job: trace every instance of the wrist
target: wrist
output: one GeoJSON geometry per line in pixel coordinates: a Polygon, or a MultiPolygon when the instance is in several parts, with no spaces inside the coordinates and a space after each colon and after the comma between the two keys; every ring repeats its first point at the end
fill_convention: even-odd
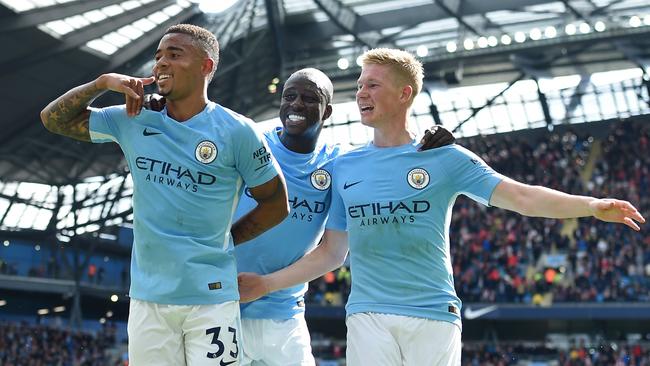
{"type": "Polygon", "coordinates": [[[272,292],[277,290],[275,287],[276,285],[274,280],[273,277],[267,274],[262,276],[263,281],[262,281],[265,293],[264,295],[265,295],[272,292]]]}
{"type": "Polygon", "coordinates": [[[105,90],[107,89],[106,82],[106,74],[102,74],[97,78],[95,79],[94,84],[95,88],[99,90],[105,90]]]}

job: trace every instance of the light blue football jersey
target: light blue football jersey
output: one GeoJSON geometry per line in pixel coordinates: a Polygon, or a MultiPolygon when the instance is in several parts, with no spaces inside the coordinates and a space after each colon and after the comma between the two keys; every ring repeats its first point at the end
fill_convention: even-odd
{"type": "Polygon", "coordinates": [[[451,322],[461,326],[460,314],[461,302],[455,292],[449,246],[449,228],[453,204],[458,194],[464,194],[486,206],[495,187],[503,178],[470,151],[457,145],[452,145],[417,153],[418,144],[413,143],[396,147],[378,148],[370,144],[347,153],[335,161],[333,171],[332,205],[326,228],[348,231],[352,282],[351,292],[346,308],[348,315],[361,312],[373,312],[425,318],[451,322]]]}
{"type": "Polygon", "coordinates": [[[124,105],[92,110],[90,121],[90,134],[93,142],[118,142],[125,156],[133,178],[134,240],[132,252],[130,297],[163,304],[189,305],[220,303],[239,299],[236,277],[236,265],[230,229],[234,212],[245,184],[254,187],[269,181],[279,173],[279,168],[274,162],[263,137],[255,131],[250,120],[210,101],[203,111],[186,121],[180,123],[167,116],[166,109],[161,112],[144,110],[136,117],[128,118],[124,105]]]}
{"type": "MultiPolygon", "coordinates": [[[[266,140],[276,161],[280,166],[286,181],[290,206],[289,216],[281,223],[254,239],[237,246],[235,250],[239,272],[271,273],[290,265],[301,258],[318,244],[323,232],[330,205],[331,193],[331,161],[342,152],[341,146],[318,145],[313,153],[304,154],[294,152],[286,148],[279,139],[280,127],[265,133],[266,140]]],[[[271,293],[253,302],[241,305],[242,318],[271,319],[289,319],[304,312],[304,294],[307,289],[307,283],[271,293]]],[[[249,195],[243,195],[234,217],[241,217],[257,204],[249,195]]]]}

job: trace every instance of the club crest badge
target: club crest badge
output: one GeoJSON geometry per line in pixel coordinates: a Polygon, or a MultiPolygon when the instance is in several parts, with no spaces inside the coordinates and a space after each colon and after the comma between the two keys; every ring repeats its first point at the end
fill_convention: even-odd
{"type": "Polygon", "coordinates": [[[204,140],[198,144],[195,150],[195,156],[198,161],[205,164],[208,164],[212,162],[216,159],[218,151],[216,146],[212,141],[204,140]]]}
{"type": "Polygon", "coordinates": [[[428,172],[424,169],[420,168],[416,168],[409,171],[407,175],[407,181],[410,186],[416,189],[420,190],[426,187],[429,183],[430,178],[428,172]]]}
{"type": "Polygon", "coordinates": [[[330,187],[331,183],[331,177],[330,173],[323,169],[318,169],[311,174],[311,182],[314,188],[322,191],[326,190],[330,187]]]}

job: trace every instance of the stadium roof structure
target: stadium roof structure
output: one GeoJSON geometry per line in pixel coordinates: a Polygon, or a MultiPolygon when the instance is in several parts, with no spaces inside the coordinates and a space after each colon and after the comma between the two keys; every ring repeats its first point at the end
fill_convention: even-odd
{"type": "MultiPolygon", "coordinates": [[[[132,188],[120,149],[113,144],[90,146],[48,133],[39,122],[39,111],[58,95],[105,72],[114,71],[140,76],[150,76],[155,48],[165,28],[174,23],[188,22],[206,27],[216,34],[221,44],[221,61],[209,90],[210,97],[225,106],[259,120],[275,117],[283,82],[291,72],[303,67],[317,67],[329,75],[335,83],[335,103],[353,100],[359,70],[356,57],[373,47],[395,47],[410,50],[425,64],[425,85],[480,85],[495,82],[513,83],[519,80],[578,74],[585,75],[611,70],[640,67],[647,85],[650,62],[650,1],[641,0],[240,0],[221,14],[202,13],[196,3],[185,0],[0,0],[0,38],[7,51],[0,55],[0,101],[3,114],[0,127],[0,229],[19,227],[44,230],[81,229],[76,213],[83,208],[93,212],[87,222],[103,226],[109,220],[128,220],[131,214],[127,201],[132,188]],[[40,225],[29,225],[27,211],[44,212],[40,225]],[[45,185],[45,191],[33,189],[29,184],[45,185]]],[[[122,103],[121,96],[107,94],[98,100],[99,105],[122,103]]],[[[576,87],[572,104],[579,104],[582,83],[576,87]]]]}

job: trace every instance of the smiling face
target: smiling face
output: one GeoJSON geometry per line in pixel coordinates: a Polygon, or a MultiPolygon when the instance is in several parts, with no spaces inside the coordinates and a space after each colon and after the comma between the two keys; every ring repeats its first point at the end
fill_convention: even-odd
{"type": "Polygon", "coordinates": [[[303,74],[297,74],[289,78],[285,84],[282,95],[279,116],[284,128],[284,133],[296,136],[317,137],[323,125],[323,121],[327,119],[331,113],[331,107],[325,97],[323,92],[314,81],[310,80],[309,77],[303,74]]]}
{"type": "Polygon", "coordinates": [[[392,73],[391,66],[375,64],[367,64],[362,67],[362,71],[358,81],[358,89],[356,95],[356,100],[361,116],[361,122],[365,125],[372,127],[377,127],[386,123],[390,123],[400,115],[402,103],[403,89],[398,82],[396,76],[392,73]]]}
{"type": "Polygon", "coordinates": [[[170,101],[183,99],[193,94],[202,93],[203,88],[207,82],[206,78],[209,74],[211,70],[213,62],[203,51],[199,49],[193,44],[191,36],[183,33],[170,33],[163,36],[155,53],[155,64],[153,70],[159,94],[164,96],[170,101]]]}

